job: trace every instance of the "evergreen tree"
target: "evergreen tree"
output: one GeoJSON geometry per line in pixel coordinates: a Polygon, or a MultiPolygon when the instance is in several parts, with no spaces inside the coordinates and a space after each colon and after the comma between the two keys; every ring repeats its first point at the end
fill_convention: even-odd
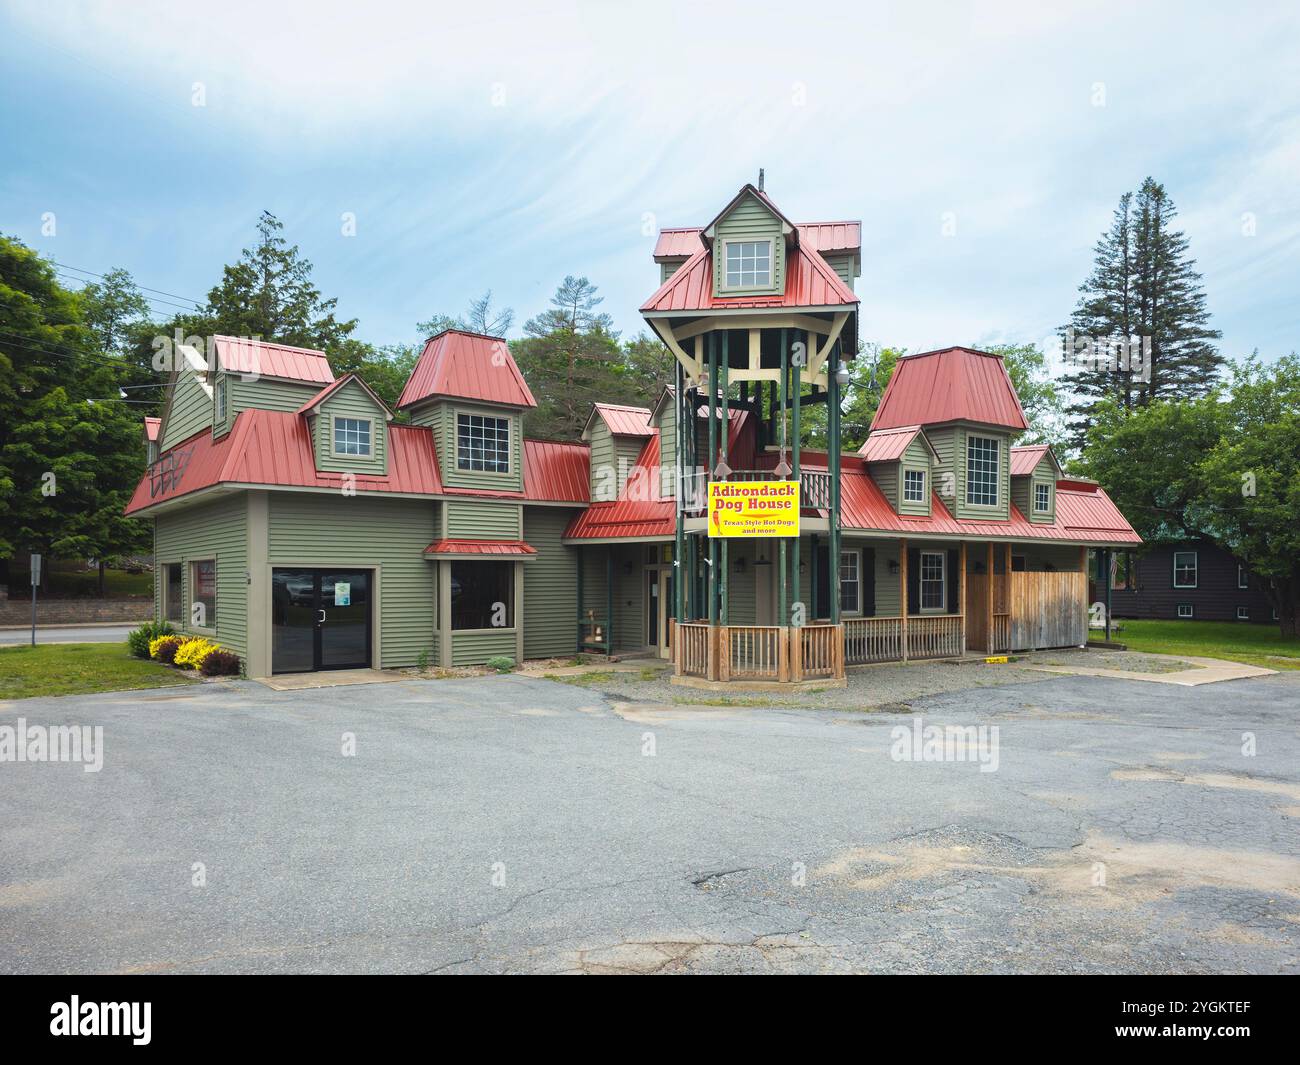
{"type": "Polygon", "coordinates": [[[283,225],[272,213],[263,211],[257,226],[259,239],[255,246],[244,250],[236,263],[224,267],[222,282],[211,290],[198,335],[224,334],[238,336],[259,336],[262,340],[315,349],[331,354],[355,331],[357,320],[339,321],[335,316],[336,298],[324,299],[311,280],[313,266],[282,235],[283,225]]]}
{"type": "Polygon", "coordinates": [[[1071,445],[1082,448],[1086,442],[1087,430],[1102,399],[1112,398],[1125,412],[1160,399],[1192,399],[1206,396],[1218,382],[1223,360],[1213,343],[1221,334],[1210,327],[1201,278],[1188,254],[1188,238],[1172,228],[1177,209],[1161,184],[1148,176],[1135,196],[1125,192],[1116,208],[1111,225],[1096,244],[1093,271],[1080,288],[1080,298],[1067,329],[1066,361],[1076,368],[1065,377],[1074,397],[1067,409],[1071,445]]]}

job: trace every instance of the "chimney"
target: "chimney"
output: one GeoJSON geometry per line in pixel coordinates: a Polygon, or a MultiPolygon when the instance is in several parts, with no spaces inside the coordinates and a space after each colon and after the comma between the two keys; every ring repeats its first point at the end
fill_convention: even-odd
{"type": "Polygon", "coordinates": [[[758,179],[758,187],[757,185],[759,191],[764,191],[764,169],[760,168],[758,179]]]}

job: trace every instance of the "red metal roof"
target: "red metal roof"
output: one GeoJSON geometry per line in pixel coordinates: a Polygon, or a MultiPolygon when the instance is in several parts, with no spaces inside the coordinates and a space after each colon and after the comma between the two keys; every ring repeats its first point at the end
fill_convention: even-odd
{"type": "MultiPolygon", "coordinates": [[[[900,460],[914,438],[923,431],[918,424],[871,432],[858,452],[866,462],[893,461],[900,460]]],[[[927,446],[933,453],[933,448],[926,440],[927,446]]]]}
{"type": "Polygon", "coordinates": [[[161,424],[161,418],[157,417],[144,417],[144,428],[147,441],[154,442],[158,441],[161,424]]]}
{"type": "Polygon", "coordinates": [[[1013,503],[1010,507],[1010,517],[1007,521],[955,519],[937,494],[932,493],[930,517],[898,515],[863,466],[863,460],[846,456],[843,460],[841,480],[841,528],[852,530],[893,532],[905,536],[923,537],[927,535],[974,539],[1057,540],[1109,543],[1141,543],[1140,539],[1104,492],[1079,492],[1058,488],[1055,520],[1051,523],[1029,522],[1013,503]]]}
{"type": "Polygon", "coordinates": [[[618,499],[611,502],[596,502],[575,517],[564,534],[564,539],[638,538],[673,535],[675,531],[675,503],[671,497],[661,499],[659,469],[659,437],[657,429],[644,446],[618,499]]]}
{"type": "Polygon", "coordinates": [[[536,402],[503,339],[459,330],[446,330],[427,341],[424,349],[398,401],[398,409],[404,408],[435,396],[447,396],[515,407],[536,407],[536,402]]]}
{"type": "Polygon", "coordinates": [[[524,499],[542,502],[569,502],[584,503],[589,500],[589,476],[590,454],[588,446],[583,444],[524,439],[524,499]]]}
{"type": "Polygon", "coordinates": [[[1035,445],[1031,446],[1012,447],[1010,451],[1011,455],[1010,472],[1012,476],[1026,476],[1031,474],[1040,462],[1042,457],[1049,449],[1047,445],[1035,445]]]}
{"type": "Polygon", "coordinates": [[[801,243],[820,253],[831,253],[861,250],[861,221],[841,221],[836,222],[800,223],[796,227],[800,234],[801,243]]]}
{"type": "Polygon", "coordinates": [[[522,540],[442,539],[431,544],[425,549],[424,554],[434,556],[445,555],[528,556],[537,555],[536,549],[522,540]]]}
{"type": "Polygon", "coordinates": [[[348,372],[312,397],[297,410],[297,414],[306,414],[350,381],[354,381],[358,384],[388,413],[387,404],[359,377],[353,372],[348,372]]]}
{"type": "Polygon", "coordinates": [[[872,423],[872,430],[919,424],[926,425],[962,420],[1017,429],[1029,428],[1002,357],[972,349],[956,347],[904,357],[898,361],[872,423]]]}
{"type": "MultiPolygon", "coordinates": [[[[861,244],[861,221],[840,221],[830,222],[796,223],[795,227],[800,236],[800,243],[805,244],[812,250],[824,253],[859,251],[861,244]]],[[[656,261],[688,258],[699,250],[702,227],[681,227],[660,229],[653,255],[656,261]]]]}
{"type": "Polygon", "coordinates": [[[787,249],[784,293],[779,294],[714,297],[713,292],[712,252],[702,247],[668,279],[640,309],[645,314],[679,311],[768,307],[772,308],[857,306],[859,300],[818,253],[797,247],[787,249]]]}
{"type": "Polygon", "coordinates": [[[327,385],[335,380],[324,352],[238,337],[214,336],[213,343],[219,368],[232,373],[250,374],[327,385]]]}
{"type": "MultiPolygon", "coordinates": [[[[222,483],[296,487],[342,489],[346,474],[316,470],[311,436],[306,420],[293,413],[250,408],[240,412],[230,433],[215,441],[207,428],[166,452],[175,459],[179,471],[164,490],[151,494],[151,475],[147,470],[126,509],[127,514],[222,483]]],[[[426,427],[388,425],[388,475],[355,474],[355,491],[434,495],[443,493],[431,430],[426,427]]]]}
{"type": "Polygon", "coordinates": [[[606,424],[612,434],[630,436],[647,437],[653,433],[654,429],[649,423],[651,413],[649,409],[631,406],[596,403],[593,406],[593,415],[599,415],[606,424]]]}

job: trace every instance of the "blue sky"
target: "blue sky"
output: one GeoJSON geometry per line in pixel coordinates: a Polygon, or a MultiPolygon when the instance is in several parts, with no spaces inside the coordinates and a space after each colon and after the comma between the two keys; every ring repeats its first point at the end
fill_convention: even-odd
{"type": "Polygon", "coordinates": [[[259,210],[272,209],[315,266],[318,284],[373,343],[415,341],[415,321],[455,312],[488,287],[523,320],[541,310],[564,274],[587,274],[625,334],[641,328],[636,309],[658,282],[647,229],[703,223],[764,166],[770,195],[793,218],[863,220],[862,336],[917,351],[945,344],[1040,340],[1066,319],[1118,196],[1150,174],[1167,184],[1202,271],[1225,353],[1278,355],[1300,347],[1300,19],[1288,4],[840,4],[563,3],[419,4],[80,4],[8,0],[0,14],[0,228],[69,266],[98,272],[123,265],[148,287],[200,299],[252,238],[259,210]],[[343,212],[356,215],[356,237],[341,235],[343,212]],[[41,234],[45,213],[54,213],[56,235],[41,234]]]}

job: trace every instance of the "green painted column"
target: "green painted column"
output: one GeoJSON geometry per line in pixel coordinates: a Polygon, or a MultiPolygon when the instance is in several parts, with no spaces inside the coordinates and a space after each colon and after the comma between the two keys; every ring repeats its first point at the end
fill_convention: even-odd
{"type": "Polygon", "coordinates": [[[614,648],[614,625],[613,621],[614,607],[614,547],[611,543],[607,546],[606,583],[606,643],[607,655],[612,655],[614,648]]]}
{"type": "MultiPolygon", "coordinates": [[[[812,333],[805,333],[805,349],[802,360],[795,360],[791,368],[792,388],[792,476],[797,485],[801,483],[801,368],[812,348],[812,333]]],[[[794,538],[792,546],[791,572],[794,590],[794,602],[801,602],[800,558],[801,560],[800,538],[794,538]]],[[[806,603],[804,612],[806,616],[806,603]]]]}
{"type": "MultiPolygon", "coordinates": [[[[707,401],[709,454],[706,459],[706,483],[712,479],[712,470],[716,461],[717,449],[717,401],[718,369],[716,333],[710,333],[708,337],[709,372],[709,393],[707,401]]],[[[708,619],[710,625],[718,625],[718,554],[717,539],[709,535],[709,572],[707,576],[708,594],[708,619]]]]}
{"type": "Polygon", "coordinates": [[[674,409],[675,431],[675,509],[676,515],[673,565],[674,615],[678,625],[685,620],[685,585],[686,569],[684,563],[685,530],[684,525],[684,430],[682,410],[685,401],[684,390],[684,372],[681,362],[675,359],[675,400],[674,409]]]}
{"type": "MultiPolygon", "coordinates": [[[[721,460],[724,464],[728,463],[730,426],[729,411],[729,333],[725,330],[722,335],[720,412],[720,452],[721,460]]],[[[720,623],[724,626],[728,624],[729,612],[729,541],[724,538],[721,542],[720,581],[720,623]]]]}
{"type": "Polygon", "coordinates": [[[830,576],[831,622],[838,625],[841,620],[841,597],[840,572],[841,550],[840,509],[840,389],[836,376],[839,366],[839,344],[837,340],[828,359],[828,470],[831,482],[830,534],[829,566],[830,576]]]}
{"type": "Polygon", "coordinates": [[[577,577],[576,581],[577,597],[577,652],[582,652],[584,621],[583,609],[584,605],[584,553],[582,545],[578,545],[576,550],[577,562],[577,577]]]}
{"type": "Polygon", "coordinates": [[[819,580],[819,554],[818,550],[819,542],[819,537],[815,533],[810,536],[810,550],[811,554],[810,565],[810,616],[815,621],[819,616],[818,586],[819,580]]]}
{"type": "MultiPolygon", "coordinates": [[[[787,445],[786,422],[786,400],[788,385],[788,368],[787,331],[783,328],[780,333],[780,380],[779,384],[780,402],[780,445],[782,449],[781,462],[785,461],[784,449],[787,445]]],[[[789,624],[789,570],[787,537],[781,537],[779,541],[779,569],[778,573],[779,595],[779,606],[778,625],[785,626],[789,624]]]]}

